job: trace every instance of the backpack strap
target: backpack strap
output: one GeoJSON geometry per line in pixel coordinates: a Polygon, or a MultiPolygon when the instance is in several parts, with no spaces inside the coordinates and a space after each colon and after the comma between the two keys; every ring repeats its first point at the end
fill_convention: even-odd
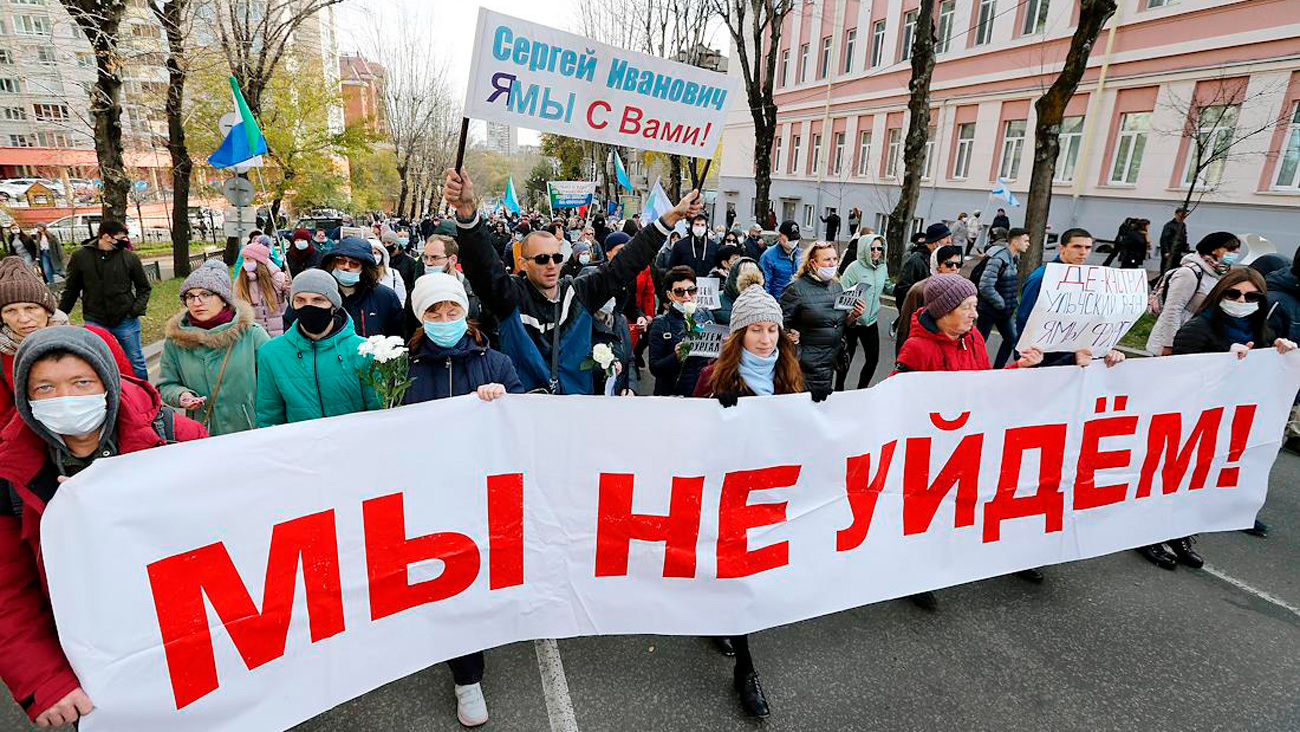
{"type": "Polygon", "coordinates": [[[175,419],[175,412],[170,406],[163,404],[160,408],[152,423],[153,428],[156,434],[164,440],[164,445],[176,444],[175,419]]]}
{"type": "Polygon", "coordinates": [[[23,500],[11,483],[7,481],[0,480],[0,482],[3,486],[3,490],[0,490],[0,515],[12,515],[17,517],[21,517],[23,510],[23,500]]]}

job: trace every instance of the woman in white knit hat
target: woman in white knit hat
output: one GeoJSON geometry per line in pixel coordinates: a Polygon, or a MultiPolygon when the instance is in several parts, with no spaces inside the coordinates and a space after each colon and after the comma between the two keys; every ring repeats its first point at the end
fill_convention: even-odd
{"type": "MultiPolygon", "coordinates": [[[[441,272],[423,275],[416,280],[411,296],[412,309],[421,319],[421,327],[409,342],[411,358],[409,374],[414,383],[404,396],[404,405],[474,393],[487,402],[509,393],[523,393],[524,389],[509,357],[488,347],[486,338],[467,317],[468,298],[464,287],[458,278],[441,272]]],[[[488,713],[481,686],[485,663],[484,653],[480,651],[448,661],[454,679],[459,721],[466,726],[477,726],[488,722],[488,713]]]]}

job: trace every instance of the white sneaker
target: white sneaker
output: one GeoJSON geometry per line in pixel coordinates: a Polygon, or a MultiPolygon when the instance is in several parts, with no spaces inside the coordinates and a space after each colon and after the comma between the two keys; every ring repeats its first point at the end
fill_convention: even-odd
{"type": "Polygon", "coordinates": [[[471,685],[455,685],[455,692],[457,703],[457,713],[459,721],[463,726],[470,727],[478,726],[487,722],[489,717],[485,699],[480,684],[476,683],[471,685]]]}

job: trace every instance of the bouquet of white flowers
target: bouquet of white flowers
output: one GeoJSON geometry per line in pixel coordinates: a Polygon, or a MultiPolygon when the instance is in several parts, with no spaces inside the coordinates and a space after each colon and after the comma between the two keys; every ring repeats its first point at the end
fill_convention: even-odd
{"type": "Polygon", "coordinates": [[[414,382],[409,377],[409,361],[408,350],[399,336],[371,336],[358,346],[358,353],[370,359],[369,367],[360,377],[375,391],[384,408],[391,408],[400,405],[404,395],[414,382]]]}
{"type": "Polygon", "coordinates": [[[616,368],[617,357],[608,344],[599,343],[593,346],[592,353],[579,367],[583,370],[588,370],[599,367],[604,373],[606,378],[606,395],[613,395],[618,372],[616,368]]]}

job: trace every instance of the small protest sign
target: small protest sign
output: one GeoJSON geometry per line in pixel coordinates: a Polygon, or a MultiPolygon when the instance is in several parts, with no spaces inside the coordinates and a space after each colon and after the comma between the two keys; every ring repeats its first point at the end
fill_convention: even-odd
{"type": "Polygon", "coordinates": [[[728,326],[715,323],[706,323],[702,325],[703,330],[691,339],[691,349],[688,355],[713,359],[717,358],[720,354],[723,343],[729,335],[729,330],[728,326]]]}
{"type": "Polygon", "coordinates": [[[1049,263],[1046,267],[1039,296],[1016,348],[1021,351],[1036,347],[1046,352],[1075,352],[1088,348],[1095,357],[1103,356],[1114,347],[1146,310],[1148,299],[1148,284],[1146,271],[1142,269],[1120,269],[1091,265],[1070,265],[1062,263],[1049,263]]]}
{"type": "Polygon", "coordinates": [[[863,282],[841,293],[837,299],[835,304],[834,309],[838,311],[852,311],[856,306],[858,302],[865,300],[870,288],[870,284],[863,282]]]}
{"type": "Polygon", "coordinates": [[[699,307],[711,310],[716,309],[721,307],[720,295],[720,284],[718,278],[710,277],[701,277],[696,279],[697,292],[695,301],[699,307]]]}

